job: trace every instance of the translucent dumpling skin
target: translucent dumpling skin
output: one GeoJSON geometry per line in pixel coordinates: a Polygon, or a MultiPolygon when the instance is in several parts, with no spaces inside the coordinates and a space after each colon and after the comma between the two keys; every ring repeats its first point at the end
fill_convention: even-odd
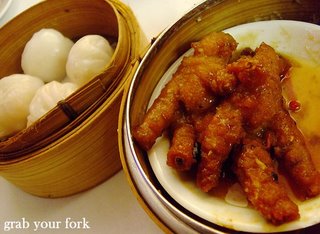
{"type": "Polygon", "coordinates": [[[71,49],[67,60],[66,69],[67,75],[71,81],[81,86],[89,81],[95,76],[99,74],[108,63],[111,59],[114,51],[107,40],[103,37],[98,35],[88,35],[79,39],[74,45],[71,49]]]}
{"type": "Polygon", "coordinates": [[[31,39],[27,43],[22,54],[21,65],[24,73],[27,74],[39,77],[45,82],[49,82],[54,80],[61,81],[66,75],[65,66],[69,52],[74,43],[69,38],[65,37],[58,31],[54,29],[47,29],[45,28],[35,33],[31,39]]]}
{"type": "Polygon", "coordinates": [[[41,79],[31,76],[23,74],[14,74],[0,79],[0,138],[2,138],[13,134],[25,128],[27,124],[27,118],[29,111],[29,105],[33,97],[38,89],[44,85],[43,81],[41,79]]]}
{"type": "Polygon", "coordinates": [[[74,92],[77,88],[76,84],[70,83],[62,83],[55,81],[53,81],[46,84],[39,89],[34,96],[30,104],[29,109],[28,121],[27,125],[29,126],[40,118],[56,106],[59,101],[64,99],[66,98],[74,92]]]}

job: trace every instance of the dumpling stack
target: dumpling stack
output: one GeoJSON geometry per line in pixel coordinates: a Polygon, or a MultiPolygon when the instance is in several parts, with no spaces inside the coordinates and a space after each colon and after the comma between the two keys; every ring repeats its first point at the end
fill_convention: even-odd
{"type": "Polygon", "coordinates": [[[97,35],[87,35],[75,42],[65,36],[55,29],[45,28],[35,33],[25,46],[21,59],[21,66],[24,74],[14,74],[0,79],[0,139],[5,138],[22,130],[36,121],[49,111],[61,100],[66,98],[101,72],[111,60],[114,50],[108,41],[104,37],[97,35]]]}

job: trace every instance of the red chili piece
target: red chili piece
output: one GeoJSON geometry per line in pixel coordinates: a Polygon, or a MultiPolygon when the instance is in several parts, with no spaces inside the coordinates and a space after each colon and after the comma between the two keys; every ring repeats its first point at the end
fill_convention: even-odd
{"type": "Polygon", "coordinates": [[[301,106],[300,102],[297,101],[297,100],[293,100],[289,102],[289,110],[293,111],[297,111],[300,110],[301,106]]]}

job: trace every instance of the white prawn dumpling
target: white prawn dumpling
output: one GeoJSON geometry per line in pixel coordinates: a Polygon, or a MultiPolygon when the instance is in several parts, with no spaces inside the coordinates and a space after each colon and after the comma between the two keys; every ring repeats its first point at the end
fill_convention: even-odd
{"type": "Polygon", "coordinates": [[[34,34],[30,40],[26,44],[24,50],[22,54],[21,62],[21,66],[24,73],[27,74],[39,77],[45,82],[49,82],[53,80],[60,81],[66,76],[65,66],[70,49],[74,45],[73,41],[66,37],[57,30],[48,28],[44,28],[34,34]]]}
{"type": "Polygon", "coordinates": [[[68,97],[70,95],[77,89],[77,85],[69,82],[67,83],[62,83],[55,81],[51,81],[43,86],[37,91],[32,100],[29,106],[29,113],[28,118],[27,116],[28,121],[27,125],[29,126],[40,118],[56,106],[59,101],[64,99],[68,97]]]}
{"type": "Polygon", "coordinates": [[[79,86],[83,85],[89,81],[95,76],[99,74],[108,63],[111,59],[114,51],[107,39],[99,35],[86,35],[78,40],[71,49],[67,60],[66,69],[67,75],[71,81],[79,85],[79,86]]]}
{"type": "Polygon", "coordinates": [[[21,74],[14,74],[0,79],[0,138],[11,135],[23,129],[27,126],[27,117],[29,113],[29,105],[33,97],[38,89],[44,85],[44,82],[40,79],[29,75],[21,74]]]}

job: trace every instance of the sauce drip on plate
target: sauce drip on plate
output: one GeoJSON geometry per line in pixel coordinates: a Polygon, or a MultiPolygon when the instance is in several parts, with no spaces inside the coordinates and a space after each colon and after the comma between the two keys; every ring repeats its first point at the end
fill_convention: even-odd
{"type": "Polygon", "coordinates": [[[288,75],[282,80],[283,94],[287,106],[291,115],[295,120],[299,129],[303,132],[308,147],[312,155],[312,157],[317,169],[320,171],[320,99],[320,65],[305,61],[299,58],[294,58],[290,57],[289,59],[292,65],[288,75]]]}

